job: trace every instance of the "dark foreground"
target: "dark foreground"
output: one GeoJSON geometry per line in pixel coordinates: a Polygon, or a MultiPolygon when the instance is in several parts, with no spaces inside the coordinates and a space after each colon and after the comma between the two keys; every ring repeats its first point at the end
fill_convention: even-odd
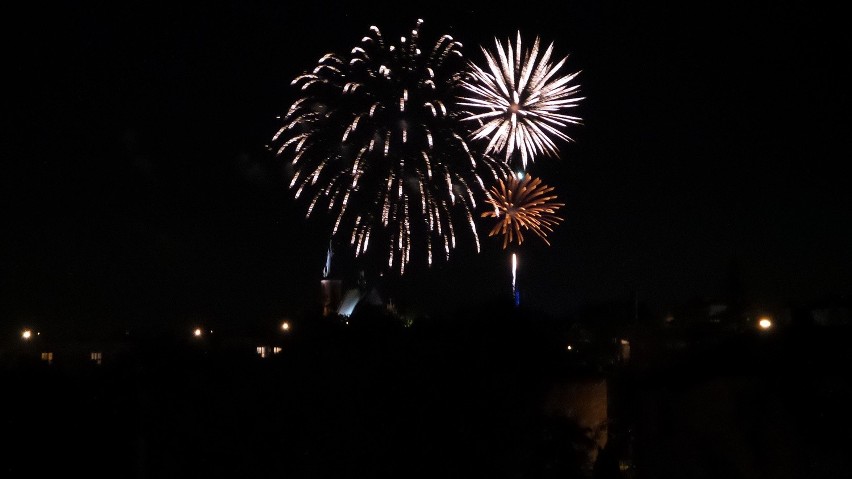
{"type": "Polygon", "coordinates": [[[8,353],[3,356],[1,477],[102,477],[159,478],[182,477],[549,478],[553,477],[640,478],[852,478],[852,464],[847,455],[852,438],[849,330],[790,329],[772,334],[702,335],[673,338],[648,332],[634,336],[629,360],[611,349],[612,337],[566,347],[574,339],[562,328],[517,311],[475,319],[416,324],[408,328],[376,321],[358,325],[300,324],[278,352],[262,359],[248,342],[239,346],[210,342],[145,340],[100,365],[37,361],[8,353]],[[596,404],[606,413],[604,424],[589,426],[596,404]]]}

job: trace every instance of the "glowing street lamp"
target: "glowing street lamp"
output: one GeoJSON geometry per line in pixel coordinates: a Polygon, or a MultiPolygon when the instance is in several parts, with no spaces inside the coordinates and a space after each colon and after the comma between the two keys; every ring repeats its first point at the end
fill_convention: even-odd
{"type": "Polygon", "coordinates": [[[291,326],[290,326],[289,322],[285,321],[281,324],[281,330],[285,332],[287,332],[289,331],[291,326]]]}
{"type": "Polygon", "coordinates": [[[767,317],[763,317],[758,320],[758,325],[761,330],[768,330],[772,328],[773,324],[771,320],[767,317]]]}
{"type": "Polygon", "coordinates": [[[195,337],[199,337],[202,336],[203,332],[201,328],[196,328],[195,330],[194,328],[193,334],[195,337]]]}
{"type": "Polygon", "coordinates": [[[22,333],[22,339],[27,340],[31,339],[32,335],[32,331],[29,329],[24,329],[22,333]]]}

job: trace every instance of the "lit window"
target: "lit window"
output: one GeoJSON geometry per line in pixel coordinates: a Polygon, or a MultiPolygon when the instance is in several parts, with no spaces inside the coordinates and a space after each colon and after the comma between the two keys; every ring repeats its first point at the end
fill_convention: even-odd
{"type": "Polygon", "coordinates": [[[273,354],[277,354],[281,352],[282,350],[282,348],[280,347],[274,347],[273,350],[273,354]]]}
{"type": "Polygon", "coordinates": [[[262,346],[256,347],[257,353],[261,358],[265,358],[267,354],[267,348],[262,346]]]}
{"type": "Polygon", "coordinates": [[[90,355],[90,360],[94,362],[99,365],[102,364],[102,353],[100,352],[91,352],[90,355]]]}
{"type": "Polygon", "coordinates": [[[52,364],[53,357],[53,353],[51,352],[42,352],[41,355],[41,360],[45,361],[49,364],[52,364]]]}

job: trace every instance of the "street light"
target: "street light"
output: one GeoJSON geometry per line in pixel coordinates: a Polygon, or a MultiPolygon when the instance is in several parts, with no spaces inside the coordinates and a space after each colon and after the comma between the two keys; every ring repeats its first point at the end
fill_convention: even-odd
{"type": "Polygon", "coordinates": [[[771,320],[767,317],[763,317],[759,319],[758,324],[759,328],[763,330],[768,330],[772,328],[773,324],[771,320]]]}

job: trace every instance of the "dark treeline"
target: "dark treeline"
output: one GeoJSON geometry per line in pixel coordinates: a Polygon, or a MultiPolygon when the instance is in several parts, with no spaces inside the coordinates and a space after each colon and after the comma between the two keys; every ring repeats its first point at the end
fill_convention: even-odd
{"type": "Polygon", "coordinates": [[[555,376],[600,374],[597,370],[566,361],[563,340],[550,322],[533,313],[505,304],[491,309],[405,323],[381,309],[363,308],[345,322],[338,318],[308,317],[294,323],[292,334],[277,343],[280,352],[261,359],[250,342],[241,347],[215,338],[176,340],[154,335],[138,341],[100,366],[70,368],[57,358],[52,366],[33,358],[4,368],[4,395],[8,405],[3,428],[12,441],[4,450],[4,478],[76,472],[114,477],[245,477],[270,474],[281,477],[577,477],[589,474],[586,453],[595,446],[571,419],[545,414],[541,405],[555,376]]]}
{"type": "Polygon", "coordinates": [[[4,406],[1,427],[9,440],[2,450],[2,477],[43,477],[81,473],[109,477],[245,477],[261,475],[284,477],[492,477],[521,478],[844,477],[852,469],[844,453],[852,421],[846,406],[852,394],[849,378],[848,327],[819,327],[795,322],[772,331],[713,329],[701,324],[685,327],[642,322],[642,309],[610,308],[561,320],[497,301],[492,306],[473,305],[449,315],[406,320],[382,307],[361,307],[349,318],[310,315],[293,319],[291,331],[272,337],[228,338],[223,332],[200,338],[157,335],[126,339],[101,365],[69,363],[57,352],[52,365],[24,351],[3,350],[1,377],[4,406]],[[576,405],[564,391],[605,380],[606,395],[590,397],[606,409],[606,445],[596,444],[588,427],[569,413],[576,405]],[[601,316],[624,316],[625,321],[600,322],[601,316]],[[617,345],[629,342],[629,356],[617,345]],[[263,358],[255,348],[268,347],[263,358]]]}

